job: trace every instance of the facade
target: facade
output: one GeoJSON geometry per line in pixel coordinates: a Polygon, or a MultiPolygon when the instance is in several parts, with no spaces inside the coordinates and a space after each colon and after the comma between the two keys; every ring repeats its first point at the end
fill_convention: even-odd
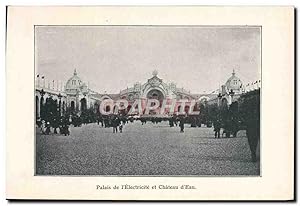
{"type": "Polygon", "coordinates": [[[99,100],[95,94],[97,94],[90,89],[89,89],[87,84],[81,80],[81,79],[77,74],[77,72],[75,68],[73,75],[66,83],[64,90],[64,92],[67,97],[67,103],[68,109],[69,107],[71,111],[77,111],[79,112],[87,109],[92,108],[96,105],[99,100]]]}
{"type": "Polygon", "coordinates": [[[237,77],[235,72],[233,69],[232,76],[225,82],[226,83],[220,86],[222,87],[218,89],[216,93],[215,91],[215,95],[212,95],[210,99],[208,100],[208,104],[216,104],[220,105],[220,104],[224,105],[225,104],[228,106],[233,102],[237,101],[242,94],[245,93],[245,86],[244,86],[242,81],[237,77]]]}
{"type": "MultiPolygon", "coordinates": [[[[230,105],[232,102],[237,100],[244,91],[244,86],[241,80],[236,75],[235,71],[233,71],[232,75],[218,91],[210,94],[199,94],[191,93],[183,88],[178,88],[174,82],[167,83],[158,77],[158,72],[154,70],[151,77],[146,82],[142,83],[137,82],[131,87],[122,90],[116,94],[104,94],[98,93],[90,89],[86,83],[81,80],[75,69],[72,77],[65,84],[64,89],[56,90],[53,88],[37,85],[35,91],[36,95],[36,117],[40,117],[43,105],[45,105],[47,98],[52,98],[57,104],[61,114],[68,110],[76,113],[80,113],[84,110],[94,108],[96,111],[103,100],[108,99],[116,100],[121,99],[126,99],[129,103],[129,107],[137,99],[150,99],[154,98],[159,100],[160,102],[165,99],[180,99],[195,100],[199,103],[204,101],[209,104],[220,104],[220,102],[230,105]]],[[[175,112],[180,109],[175,108],[175,112]]]]}
{"type": "Polygon", "coordinates": [[[53,100],[55,104],[57,104],[58,111],[61,115],[64,114],[67,108],[67,96],[63,91],[52,89],[54,88],[48,88],[38,85],[36,85],[35,94],[35,111],[36,117],[37,119],[43,116],[44,109],[47,104],[48,101],[47,100],[51,99],[53,100]]]}
{"type": "Polygon", "coordinates": [[[193,99],[198,100],[197,98],[204,95],[198,94],[193,94],[183,88],[177,88],[175,83],[168,83],[164,82],[161,78],[158,77],[158,73],[155,69],[152,74],[152,77],[149,79],[144,83],[135,83],[134,86],[120,91],[120,95],[119,93],[121,99],[126,99],[130,101],[141,98],[143,99],[145,98],[152,99],[150,98],[155,98],[159,100],[166,99],[186,99],[191,100],[193,99]]]}

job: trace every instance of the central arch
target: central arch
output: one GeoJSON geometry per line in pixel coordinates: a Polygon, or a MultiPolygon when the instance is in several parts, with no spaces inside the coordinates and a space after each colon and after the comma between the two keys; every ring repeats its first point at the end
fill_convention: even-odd
{"type": "Polygon", "coordinates": [[[156,89],[152,89],[149,91],[148,92],[146,96],[148,99],[156,99],[160,101],[164,99],[164,95],[160,90],[156,89]]]}
{"type": "MultiPolygon", "coordinates": [[[[146,95],[146,98],[149,99],[155,99],[159,101],[160,105],[161,108],[162,104],[162,103],[165,97],[164,93],[161,90],[157,89],[154,88],[154,89],[149,90],[146,95]]],[[[151,106],[153,106],[152,104],[151,106]]]]}

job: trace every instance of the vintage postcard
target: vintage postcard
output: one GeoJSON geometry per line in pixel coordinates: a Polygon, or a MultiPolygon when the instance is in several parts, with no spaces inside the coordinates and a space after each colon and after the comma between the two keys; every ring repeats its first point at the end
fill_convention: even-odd
{"type": "Polygon", "coordinates": [[[294,200],[294,9],[290,7],[48,7],[13,7],[8,7],[7,28],[7,199],[127,200],[294,200]]]}

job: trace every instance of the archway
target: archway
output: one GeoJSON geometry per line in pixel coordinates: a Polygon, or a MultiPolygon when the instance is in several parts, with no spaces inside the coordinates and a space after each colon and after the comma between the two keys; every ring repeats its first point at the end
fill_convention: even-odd
{"type": "Polygon", "coordinates": [[[181,109],[181,106],[180,105],[178,106],[176,111],[179,113],[181,109]]]}
{"type": "Polygon", "coordinates": [[[227,107],[228,103],[227,99],[225,98],[223,98],[221,102],[222,107],[227,107]]]}
{"type": "Polygon", "coordinates": [[[190,99],[188,96],[184,96],[183,99],[187,100],[191,100],[190,99]]]}
{"type": "Polygon", "coordinates": [[[99,105],[96,101],[94,104],[94,109],[95,113],[99,113],[99,105]]]}
{"type": "Polygon", "coordinates": [[[198,101],[200,103],[205,104],[211,99],[207,96],[203,96],[199,98],[198,101]]]}
{"type": "Polygon", "coordinates": [[[87,102],[86,98],[82,98],[80,101],[81,105],[80,109],[81,111],[85,111],[87,108],[87,102]]]}
{"type": "MultiPolygon", "coordinates": [[[[153,89],[149,91],[146,96],[148,100],[149,99],[155,99],[159,101],[160,103],[160,108],[162,105],[162,103],[164,99],[164,95],[160,90],[156,89],[153,89]]],[[[151,106],[153,106],[152,104],[151,106]]]]}
{"type": "Polygon", "coordinates": [[[110,105],[106,105],[105,110],[105,112],[110,112],[111,110],[111,106],[110,105]]]}
{"type": "Polygon", "coordinates": [[[164,99],[164,95],[160,90],[156,89],[153,89],[148,92],[146,97],[149,99],[155,99],[159,100],[159,101],[164,99]]]}
{"type": "Polygon", "coordinates": [[[110,96],[106,95],[104,95],[98,100],[101,102],[104,100],[109,99],[111,99],[110,96]]]}
{"type": "Polygon", "coordinates": [[[188,105],[186,105],[184,109],[184,111],[187,115],[189,112],[190,106],[188,105]]]}
{"type": "Polygon", "coordinates": [[[228,107],[228,102],[226,98],[223,98],[221,102],[221,109],[220,107],[221,111],[221,117],[222,121],[227,121],[229,116],[228,117],[229,112],[228,107]]]}
{"type": "Polygon", "coordinates": [[[71,101],[71,111],[75,111],[75,102],[73,101],[71,101]]]}

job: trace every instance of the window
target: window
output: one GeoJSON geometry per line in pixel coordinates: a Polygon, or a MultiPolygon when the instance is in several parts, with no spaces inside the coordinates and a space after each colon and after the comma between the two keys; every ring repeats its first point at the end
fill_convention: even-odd
{"type": "Polygon", "coordinates": [[[76,85],[76,80],[72,80],[72,85],[76,85]]]}
{"type": "Polygon", "coordinates": [[[236,85],[237,85],[237,80],[233,80],[233,84],[236,85]]]}

